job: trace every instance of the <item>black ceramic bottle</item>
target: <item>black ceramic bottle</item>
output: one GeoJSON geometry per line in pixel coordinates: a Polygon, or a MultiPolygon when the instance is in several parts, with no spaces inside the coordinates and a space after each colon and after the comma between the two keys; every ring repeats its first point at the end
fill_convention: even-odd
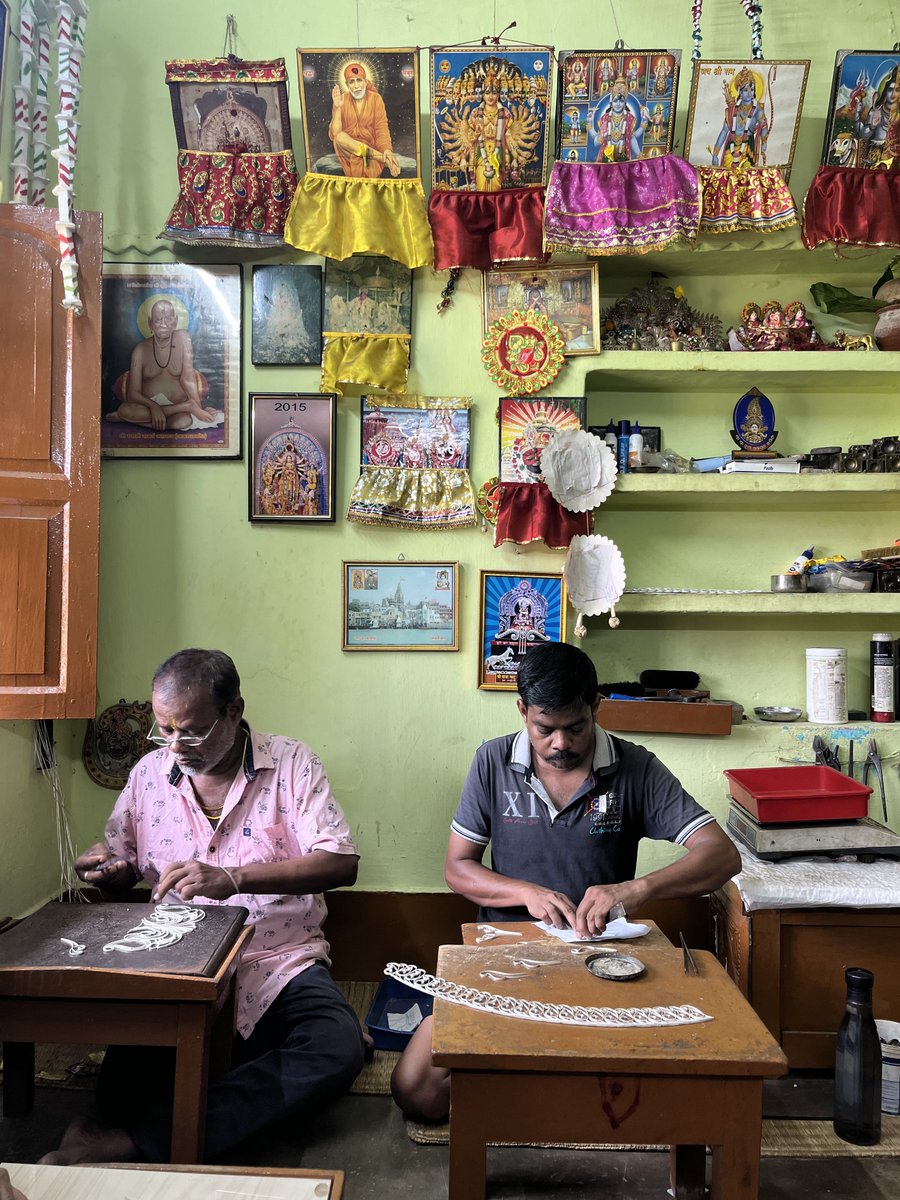
{"type": "Polygon", "coordinates": [[[866,969],[853,967],[845,971],[847,990],[845,1014],[837,1034],[836,1046],[833,1125],[836,1134],[845,1141],[859,1145],[871,1145],[879,1142],[881,1133],[881,1049],[872,1009],[873,974],[866,969]]]}

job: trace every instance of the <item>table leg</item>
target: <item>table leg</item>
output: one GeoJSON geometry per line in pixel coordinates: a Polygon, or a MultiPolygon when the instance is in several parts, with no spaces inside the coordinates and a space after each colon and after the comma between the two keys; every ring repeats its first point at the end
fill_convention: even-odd
{"type": "Polygon", "coordinates": [[[485,1124],[480,1118],[478,1077],[470,1079],[457,1072],[451,1076],[451,1099],[448,1192],[448,1200],[484,1200],[486,1189],[486,1155],[485,1124]]]}
{"type": "Polygon", "coordinates": [[[712,1147],[711,1200],[758,1200],[761,1136],[761,1121],[754,1122],[750,1116],[747,1120],[747,1128],[724,1144],[712,1147]]]}
{"type": "Polygon", "coordinates": [[[670,1181],[671,1193],[675,1200],[701,1200],[705,1197],[706,1145],[672,1145],[670,1155],[670,1181]]]}
{"type": "Polygon", "coordinates": [[[171,1156],[172,1163],[203,1163],[205,1133],[211,1016],[209,1006],[179,1005],[176,1051],[171,1156]]]}
{"type": "Polygon", "coordinates": [[[21,1117],[30,1114],[33,1110],[35,1095],[35,1063],[34,1042],[4,1042],[2,1046],[3,1064],[3,1117],[21,1117]]]}

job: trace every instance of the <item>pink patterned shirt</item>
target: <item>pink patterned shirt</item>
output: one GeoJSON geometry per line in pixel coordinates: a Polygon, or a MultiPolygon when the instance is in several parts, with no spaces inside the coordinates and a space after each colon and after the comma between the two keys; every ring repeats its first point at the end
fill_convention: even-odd
{"type": "MultiPolygon", "coordinates": [[[[319,850],[340,854],[357,854],[344,814],[334,797],[321,761],[305,744],[282,736],[258,733],[243,725],[246,736],[243,770],[238,772],[225,801],[222,816],[214,830],[198,804],[189,783],[166,748],[148,754],[135,765],[106,825],[105,839],[111,851],[130,862],[152,889],[167,864],[193,859],[230,869],[252,863],[288,860],[319,850]]],[[[330,965],[328,944],[321,932],[327,910],[322,895],[239,894],[222,901],[199,898],[202,904],[226,903],[246,906],[254,933],[237,970],[236,1030],[245,1038],[288,981],[316,960],[330,965]]],[[[177,902],[174,892],[165,899],[177,902]]]]}

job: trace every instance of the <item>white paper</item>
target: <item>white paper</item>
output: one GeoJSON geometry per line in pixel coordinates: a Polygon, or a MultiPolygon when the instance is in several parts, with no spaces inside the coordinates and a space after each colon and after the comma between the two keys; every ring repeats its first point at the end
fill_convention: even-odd
{"type": "Polygon", "coordinates": [[[602,934],[589,937],[582,937],[570,928],[559,929],[544,922],[533,922],[540,930],[567,943],[596,942],[618,939],[630,939],[642,937],[650,932],[650,927],[644,924],[630,922],[625,918],[618,918],[608,923],[602,934]]]}
{"type": "Polygon", "coordinates": [[[389,1030],[396,1032],[412,1032],[422,1023],[423,1016],[419,1003],[414,1003],[411,1008],[404,1012],[387,1012],[387,1019],[389,1030]]]}

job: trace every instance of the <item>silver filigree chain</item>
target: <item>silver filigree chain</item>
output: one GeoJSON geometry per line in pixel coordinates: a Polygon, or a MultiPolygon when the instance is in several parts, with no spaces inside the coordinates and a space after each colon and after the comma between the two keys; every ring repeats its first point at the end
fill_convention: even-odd
{"type": "Polygon", "coordinates": [[[192,906],[182,905],[158,904],[150,915],[144,918],[120,939],[109,942],[102,947],[104,952],[118,951],[126,953],[159,949],[177,943],[203,920],[206,914],[203,910],[192,906]]]}

